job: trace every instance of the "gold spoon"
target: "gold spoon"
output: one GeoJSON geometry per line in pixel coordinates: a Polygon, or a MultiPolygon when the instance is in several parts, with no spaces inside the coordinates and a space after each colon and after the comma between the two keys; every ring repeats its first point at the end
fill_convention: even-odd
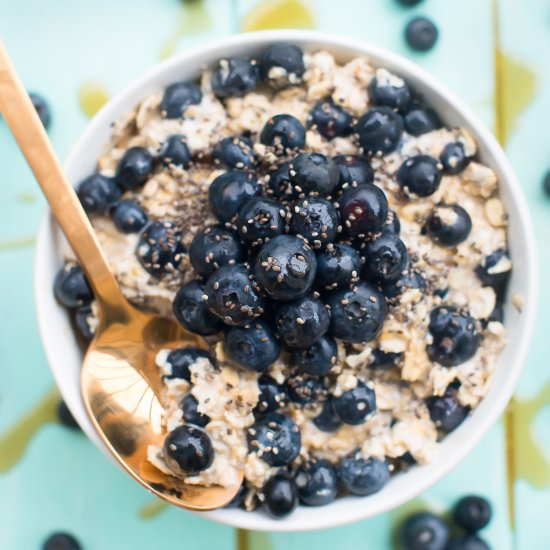
{"type": "Polygon", "coordinates": [[[96,334],[85,355],[81,375],[81,388],[84,405],[98,434],[120,464],[135,480],[163,499],[180,507],[193,510],[210,510],[224,506],[236,495],[240,484],[227,488],[219,486],[206,487],[185,484],[182,480],[163,473],[151,465],[147,459],[148,445],[162,446],[166,431],[162,423],[161,389],[162,381],[154,360],[159,350],[192,345],[206,346],[201,339],[190,334],[173,321],[139,311],[125,299],[74,190],[68,181],[33,105],[15,70],[0,39],[0,110],[27,160],[49,203],[53,213],[77,257],[93,289],[99,310],[99,324],[96,334]]]}

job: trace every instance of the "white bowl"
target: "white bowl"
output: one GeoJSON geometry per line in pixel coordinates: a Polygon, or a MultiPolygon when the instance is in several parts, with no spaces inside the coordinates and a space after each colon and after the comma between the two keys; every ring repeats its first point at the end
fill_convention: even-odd
{"type": "MultiPolygon", "coordinates": [[[[272,520],[261,512],[247,513],[240,510],[219,510],[202,514],[211,519],[237,527],[257,530],[290,531],[333,527],[383,513],[417,496],[453,469],[472,449],[499,418],[512,394],[526,355],[534,324],[537,296],[537,266],[534,235],[527,206],[519,184],[502,150],[493,136],[464,104],[441,84],[413,63],[380,48],[351,39],[310,31],[282,30],[235,35],[182,53],[158,65],[115,97],[97,114],[73,148],[64,166],[71,182],[77,183],[94,170],[96,162],[109,140],[112,122],[136,106],[145,96],[177,80],[196,78],[203,67],[224,56],[256,53],[269,43],[284,40],[297,44],[305,50],[328,49],[343,61],[360,55],[369,57],[375,65],[386,67],[407,79],[441,115],[446,124],[462,126],[469,130],[478,143],[480,158],[497,172],[500,183],[500,192],[509,216],[509,241],[514,264],[505,311],[505,317],[510,343],[500,356],[488,395],[468,419],[442,442],[437,459],[429,465],[413,467],[408,473],[394,476],[383,490],[369,497],[346,497],[320,508],[300,507],[289,517],[281,521],[272,520]],[[510,303],[510,297],[517,292],[524,300],[523,312],[519,313],[510,303]]],[[[71,327],[68,312],[55,301],[52,290],[55,275],[62,265],[60,231],[48,212],[42,221],[37,245],[35,271],[36,306],[41,335],[50,366],[63,396],[74,416],[90,439],[109,457],[109,453],[96,434],[82,404],[79,386],[79,369],[82,353],[71,327]]]]}

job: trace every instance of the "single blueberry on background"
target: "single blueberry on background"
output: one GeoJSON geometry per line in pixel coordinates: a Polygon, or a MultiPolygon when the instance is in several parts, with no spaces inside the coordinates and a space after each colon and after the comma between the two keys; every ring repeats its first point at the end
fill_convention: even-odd
{"type": "Polygon", "coordinates": [[[188,168],[191,160],[191,153],[186,143],[183,135],[176,134],[171,136],[169,136],[161,145],[158,154],[164,166],[171,167],[188,168]]]}
{"type": "Polygon", "coordinates": [[[288,396],[285,387],[277,382],[271,377],[267,375],[262,375],[258,381],[258,385],[260,393],[255,410],[256,413],[263,414],[276,411],[285,407],[288,405],[288,396]]]}
{"type": "Polygon", "coordinates": [[[213,462],[215,453],[211,440],[207,433],[198,427],[187,425],[182,425],[169,432],[165,439],[163,446],[163,456],[169,468],[176,473],[194,474],[207,469],[213,462]]]}
{"type": "Polygon", "coordinates": [[[308,347],[304,349],[294,349],[292,353],[290,363],[300,371],[307,374],[322,376],[328,374],[332,368],[336,365],[337,359],[337,345],[334,339],[329,336],[324,335],[308,347]]]}
{"type": "Polygon", "coordinates": [[[42,546],[42,550],[81,550],[82,547],[78,540],[71,534],[64,532],[58,532],[51,535],[45,540],[42,546]]]}
{"type": "Polygon", "coordinates": [[[350,135],[353,129],[353,116],[341,107],[328,100],[321,100],[311,109],[308,121],[308,126],[315,128],[326,140],[331,140],[337,137],[342,137],[350,135]]]}
{"type": "Polygon", "coordinates": [[[305,65],[303,57],[303,51],[296,45],[284,42],[278,42],[268,47],[258,59],[261,78],[273,88],[277,90],[290,86],[300,84],[305,70],[305,65]]]}
{"type": "Polygon", "coordinates": [[[364,237],[373,232],[377,232],[382,230],[387,219],[388,213],[388,202],[384,193],[380,188],[373,184],[369,183],[348,188],[339,199],[339,212],[344,231],[353,237],[364,237]]]}
{"type": "Polygon", "coordinates": [[[367,154],[386,154],[392,152],[397,148],[403,132],[403,121],[401,116],[391,108],[382,106],[369,109],[365,114],[361,116],[357,124],[356,130],[359,137],[359,143],[363,150],[367,154]]]}
{"type": "Polygon", "coordinates": [[[420,512],[409,516],[402,525],[400,531],[401,542],[407,550],[446,550],[450,535],[450,529],[443,519],[433,513],[427,512],[420,512]]]}
{"type": "Polygon", "coordinates": [[[408,263],[408,254],[406,246],[398,236],[389,232],[383,232],[378,238],[367,241],[365,248],[363,250],[365,261],[363,265],[362,276],[369,280],[382,281],[389,281],[398,279],[408,263]]]}
{"type": "Polygon", "coordinates": [[[475,532],[487,526],[491,520],[492,514],[492,509],[491,505],[486,498],[476,495],[469,495],[460,499],[456,504],[454,508],[453,516],[457,524],[469,532],[475,532]]]}
{"type": "Polygon", "coordinates": [[[437,427],[439,429],[446,433],[450,432],[457,428],[465,419],[468,415],[470,411],[469,407],[463,405],[459,402],[457,396],[458,390],[454,385],[449,385],[442,396],[430,396],[425,401],[431,419],[437,427]]]}
{"type": "Polygon", "coordinates": [[[153,158],[151,154],[147,148],[135,146],[128,149],[119,161],[116,170],[116,174],[115,178],[120,187],[126,190],[136,190],[144,184],[152,173],[154,167],[153,158]]]}
{"type": "Polygon", "coordinates": [[[453,205],[443,204],[435,207],[428,218],[426,225],[427,231],[432,240],[438,244],[445,247],[454,247],[466,240],[471,232],[472,226],[472,221],[467,211],[459,205],[453,205]]]}
{"type": "Polygon", "coordinates": [[[342,190],[345,185],[372,183],[374,182],[374,170],[367,159],[358,155],[338,155],[332,158],[337,165],[339,170],[339,186],[342,190]]]}
{"type": "Polygon", "coordinates": [[[29,96],[34,107],[45,129],[48,130],[51,122],[51,110],[48,104],[44,98],[40,95],[35,93],[29,93],[29,96]]]}
{"type": "Polygon", "coordinates": [[[215,146],[212,153],[215,163],[219,163],[230,169],[235,168],[240,169],[251,168],[255,166],[255,161],[252,141],[248,136],[225,137],[215,146]]]}
{"type": "Polygon", "coordinates": [[[239,211],[236,223],[240,238],[246,243],[255,247],[259,246],[271,239],[285,232],[288,211],[286,207],[276,199],[269,197],[258,196],[252,198],[242,206],[239,211]]]}
{"type": "Polygon", "coordinates": [[[243,57],[236,57],[227,59],[221,59],[212,74],[211,82],[212,90],[217,97],[221,99],[232,97],[240,97],[255,89],[259,80],[259,72],[256,62],[243,57]]]}
{"type": "Polygon", "coordinates": [[[201,427],[205,426],[211,421],[209,416],[198,411],[198,402],[196,398],[190,393],[183,398],[181,406],[183,413],[183,418],[186,423],[195,425],[201,427]]]}
{"type": "Polygon", "coordinates": [[[322,401],[327,395],[327,390],[324,377],[305,374],[298,371],[293,372],[295,373],[289,375],[286,380],[286,389],[290,399],[294,403],[298,405],[306,405],[322,401]]]}
{"type": "Polygon", "coordinates": [[[402,190],[409,195],[421,197],[426,197],[431,195],[438,189],[442,176],[438,161],[432,157],[424,154],[420,154],[409,158],[403,162],[397,172],[396,178],[402,190]]]}
{"type": "Polygon", "coordinates": [[[334,410],[337,415],[345,424],[356,425],[364,423],[376,410],[376,399],[374,389],[370,386],[359,380],[356,386],[350,390],[344,391],[341,395],[333,397],[333,404],[334,410]]]}
{"type": "Polygon", "coordinates": [[[325,289],[332,289],[349,287],[350,284],[358,281],[361,268],[361,258],[358,251],[349,245],[341,243],[336,243],[317,255],[317,265],[316,284],[325,289]]]}
{"type": "Polygon", "coordinates": [[[445,550],[491,550],[489,545],[482,539],[476,534],[470,534],[462,534],[452,539],[448,546],[447,546],[445,550]]]}
{"type": "Polygon", "coordinates": [[[433,48],[438,39],[439,33],[438,29],[432,21],[426,17],[416,17],[408,23],[405,29],[405,40],[411,49],[421,52],[426,52],[433,48]]]}
{"type": "Polygon", "coordinates": [[[289,166],[290,179],[296,192],[300,194],[311,195],[317,196],[322,195],[326,196],[331,194],[337,186],[339,179],[339,169],[335,162],[330,158],[320,153],[312,152],[308,152],[300,154],[293,159],[289,166]]]}
{"type": "Polygon", "coordinates": [[[407,133],[415,136],[419,136],[437,129],[441,127],[441,122],[437,114],[433,109],[419,106],[415,106],[407,111],[403,116],[404,128],[407,133]]]}
{"type": "Polygon", "coordinates": [[[453,142],[446,145],[442,151],[439,158],[442,165],[443,174],[454,175],[461,173],[468,165],[472,158],[466,155],[464,145],[460,142],[453,142]]]}
{"type": "Polygon", "coordinates": [[[248,171],[238,170],[229,170],[214,179],[209,188],[209,199],[210,207],[215,216],[222,222],[229,222],[250,199],[261,194],[262,188],[255,175],[248,171]]]}
{"type": "Polygon", "coordinates": [[[334,410],[332,397],[328,397],[326,400],[322,401],[322,406],[321,411],[313,420],[314,425],[320,430],[326,432],[333,432],[339,428],[343,424],[339,417],[336,414],[334,410]]]}
{"type": "Polygon", "coordinates": [[[191,382],[191,378],[190,367],[199,360],[205,359],[214,365],[214,361],[210,355],[206,350],[192,346],[186,346],[188,347],[178,348],[173,350],[167,355],[166,362],[170,367],[171,373],[163,377],[166,379],[182,379],[191,382]]]}

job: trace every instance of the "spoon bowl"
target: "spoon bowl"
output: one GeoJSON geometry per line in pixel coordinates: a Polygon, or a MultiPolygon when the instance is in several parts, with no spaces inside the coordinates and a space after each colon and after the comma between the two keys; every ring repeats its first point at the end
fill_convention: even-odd
{"type": "Polygon", "coordinates": [[[174,505],[195,511],[216,509],[228,503],[239,490],[243,475],[241,470],[239,483],[231,487],[187,485],[184,480],[157,470],[147,459],[149,445],[162,446],[166,433],[163,423],[162,382],[155,360],[158,351],[191,345],[205,347],[205,343],[198,337],[192,336],[174,321],[137,310],[125,299],[75,192],[66,177],[34,107],[15,70],[3,45],[0,40],[0,110],[27,160],[49,203],[55,217],[68,240],[93,289],[99,312],[99,326],[84,358],[81,374],[81,391],[84,406],[97,433],[122,467],[137,481],[150,491],[174,505]]]}

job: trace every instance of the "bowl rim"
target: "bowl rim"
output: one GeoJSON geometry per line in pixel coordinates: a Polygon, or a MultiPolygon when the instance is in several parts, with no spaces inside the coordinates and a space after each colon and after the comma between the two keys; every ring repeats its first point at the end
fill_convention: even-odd
{"type": "MultiPolygon", "coordinates": [[[[318,31],[281,29],[232,35],[198,46],[192,47],[152,67],[111,98],[88,124],[72,148],[64,164],[68,174],[79,161],[77,155],[90,139],[113,120],[113,115],[123,107],[130,109],[135,107],[130,101],[140,90],[163,75],[172,71],[176,76],[178,67],[191,63],[199,70],[196,59],[206,55],[221,57],[226,49],[248,46],[256,50],[267,43],[281,41],[293,42],[316,49],[322,48],[353,51],[374,60],[375,65],[388,66],[407,77],[422,81],[423,85],[451,107],[456,112],[463,123],[475,132],[477,139],[494,159],[493,168],[497,167],[500,173],[499,186],[506,189],[515,203],[525,248],[526,265],[525,274],[527,294],[522,314],[522,324],[518,331],[522,338],[514,342],[513,363],[499,394],[489,392],[479,405],[477,413],[467,420],[471,432],[445,463],[437,458],[428,465],[414,467],[423,472],[399,494],[395,491],[381,498],[375,511],[368,506],[354,505],[357,496],[339,499],[340,514],[320,514],[317,508],[308,521],[293,515],[283,520],[273,520],[264,514],[225,509],[199,513],[204,517],[238,528],[281,532],[313,530],[339,526],[384,513],[410,500],[434,484],[459,464],[479,442],[498,419],[512,395],[525,361],[534,326],[538,288],[538,273],[534,232],[526,202],[519,183],[504,152],[492,134],[464,102],[434,77],[416,64],[384,48],[359,40],[318,31]],[[315,520],[324,516],[320,526],[315,520]],[[481,407],[484,414],[478,414],[481,407]]],[[[48,251],[56,230],[48,208],[40,223],[36,249],[34,270],[35,303],[40,335],[49,365],[58,386],[63,388],[61,370],[57,366],[60,360],[49,336],[51,328],[48,313],[50,307],[44,298],[43,283],[48,251]]],[[[82,410],[76,408],[74,400],[68,399],[68,405],[90,439],[109,457],[108,451],[95,432],[88,418],[82,416],[82,410]]],[[[321,509],[325,511],[336,508],[336,502],[321,509]]]]}

